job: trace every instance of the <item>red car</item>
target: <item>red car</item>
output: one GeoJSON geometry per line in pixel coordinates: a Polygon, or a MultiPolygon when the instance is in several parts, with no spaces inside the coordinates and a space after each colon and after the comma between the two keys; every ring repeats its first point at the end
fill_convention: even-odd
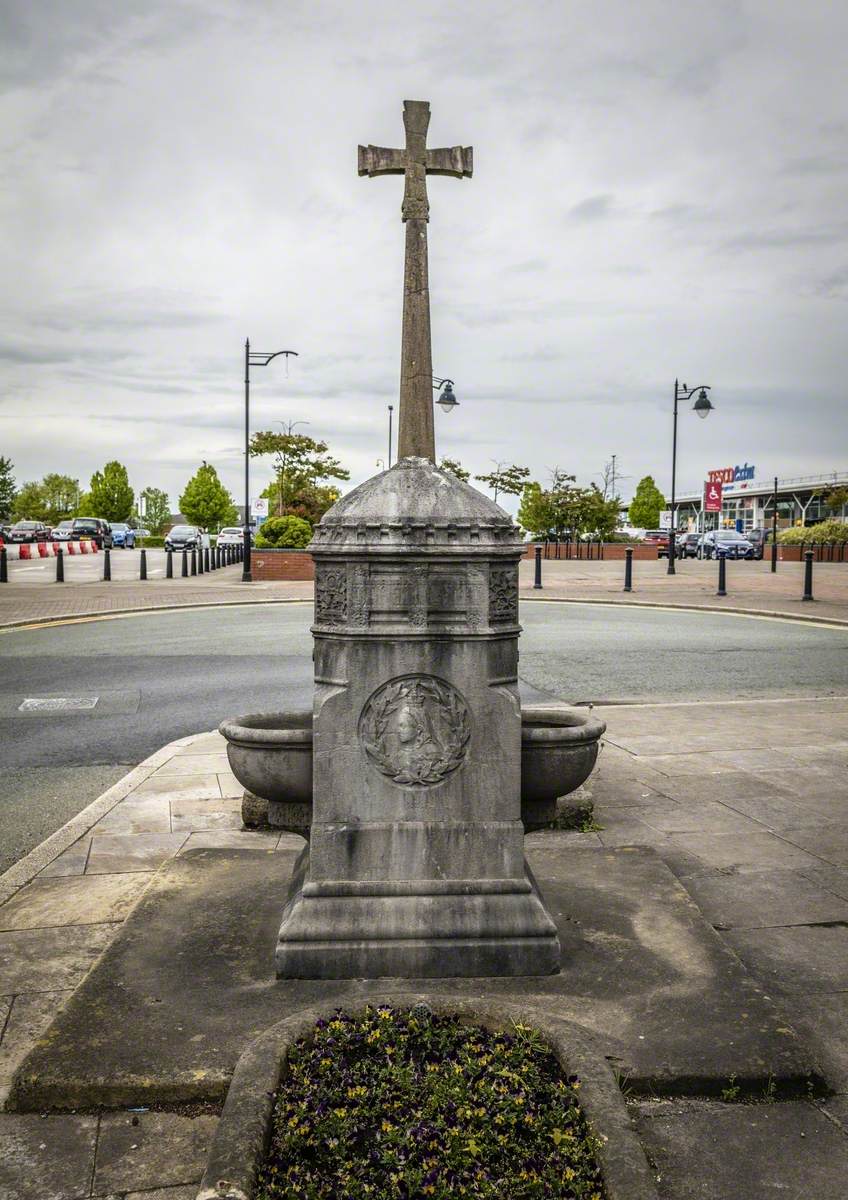
{"type": "Polygon", "coordinates": [[[669,532],[666,530],[647,530],[642,540],[644,544],[657,546],[657,557],[668,557],[669,539],[669,532]]]}
{"type": "Polygon", "coordinates": [[[29,543],[46,542],[51,539],[51,529],[41,522],[21,520],[15,523],[8,532],[7,539],[10,543],[29,543]]]}

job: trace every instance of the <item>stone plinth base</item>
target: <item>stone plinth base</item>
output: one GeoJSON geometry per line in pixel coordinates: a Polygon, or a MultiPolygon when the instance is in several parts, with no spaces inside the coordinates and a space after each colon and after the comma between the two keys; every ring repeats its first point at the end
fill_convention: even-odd
{"type": "Polygon", "coordinates": [[[275,953],[276,977],[289,979],[428,978],[550,975],[560,970],[561,950],[555,924],[548,916],[529,868],[522,880],[425,880],[343,884],[305,882],[309,851],[304,849],[294,874],[275,953]]]}

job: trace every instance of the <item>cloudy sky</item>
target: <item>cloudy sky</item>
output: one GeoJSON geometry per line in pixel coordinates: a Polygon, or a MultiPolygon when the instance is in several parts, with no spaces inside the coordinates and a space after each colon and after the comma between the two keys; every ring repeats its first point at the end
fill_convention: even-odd
{"type": "Polygon", "coordinates": [[[0,319],[0,452],[14,459],[18,481],[60,470],[82,479],[115,456],[127,464],[134,487],[163,486],[174,503],[202,457],[214,463],[238,499],[242,499],[243,339],[262,350],[295,349],[300,357],[254,371],[252,426],[306,420],[300,431],[326,439],[360,481],[386,456],[387,405],[397,399],[402,269],[401,178],[358,178],[356,144],[403,145],[402,99],[431,101],[430,146],[473,144],[474,178],[429,180],[434,370],[455,380],[460,407],[447,417],[436,410],[438,450],[481,472],[498,460],[526,464],[540,480],[556,465],[588,483],[615,453],[625,497],[645,472],[669,487],[673,380],[712,384],[716,412],[704,423],[686,412],[680,425],[679,486],[695,486],[708,468],[754,462],[758,477],[806,475],[848,467],[846,328],[848,309],[846,8],[829,0],[545,0],[388,3],[354,0],[5,0],[0,17],[1,260],[5,284],[0,319]]]}

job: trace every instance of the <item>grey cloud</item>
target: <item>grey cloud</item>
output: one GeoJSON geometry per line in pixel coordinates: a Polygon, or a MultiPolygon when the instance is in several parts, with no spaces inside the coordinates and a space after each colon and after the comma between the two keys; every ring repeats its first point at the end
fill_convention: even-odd
{"type": "Polygon", "coordinates": [[[611,214],[614,197],[609,193],[591,196],[571,208],[568,215],[570,219],[578,221],[594,221],[608,218],[611,214]]]}

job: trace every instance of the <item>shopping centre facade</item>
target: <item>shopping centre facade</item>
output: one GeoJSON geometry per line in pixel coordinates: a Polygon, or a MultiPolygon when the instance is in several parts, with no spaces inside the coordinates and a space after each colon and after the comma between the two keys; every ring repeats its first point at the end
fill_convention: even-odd
{"type": "MultiPolygon", "coordinates": [[[[706,472],[705,483],[721,483],[722,497],[721,526],[745,531],[772,526],[775,476],[769,477],[747,462],[706,472]]],[[[778,529],[799,525],[809,526],[833,516],[846,518],[848,510],[845,506],[834,514],[827,506],[824,497],[836,488],[848,487],[848,469],[823,474],[776,479],[778,529]]],[[[685,492],[677,498],[678,526],[692,530],[715,527],[718,514],[704,513],[704,485],[697,491],[685,492]]]]}

